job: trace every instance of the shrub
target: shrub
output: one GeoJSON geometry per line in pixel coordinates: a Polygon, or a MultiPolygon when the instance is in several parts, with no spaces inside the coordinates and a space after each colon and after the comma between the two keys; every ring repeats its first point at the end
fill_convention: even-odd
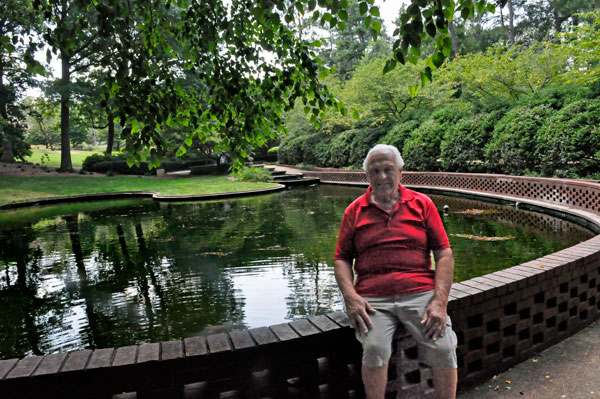
{"type": "Polygon", "coordinates": [[[465,172],[480,173],[485,172],[489,169],[485,161],[485,157],[484,148],[490,139],[496,123],[501,118],[503,113],[499,110],[488,114],[481,114],[461,119],[449,128],[441,144],[441,150],[442,166],[445,171],[456,172],[465,172]]]}
{"type": "Polygon", "coordinates": [[[190,166],[190,170],[192,175],[223,175],[228,174],[229,170],[229,165],[225,164],[219,165],[214,164],[212,165],[204,165],[190,166]]]}
{"type": "Polygon", "coordinates": [[[379,142],[382,136],[384,136],[387,131],[386,125],[379,126],[374,126],[368,127],[361,129],[356,129],[350,149],[350,156],[346,165],[361,168],[365,157],[370,149],[379,142]]]}
{"type": "Polygon", "coordinates": [[[96,172],[95,167],[97,163],[119,159],[116,155],[111,155],[104,153],[95,153],[85,158],[82,165],[82,169],[91,172],[96,172]]]}
{"type": "Polygon", "coordinates": [[[234,173],[235,178],[240,181],[257,182],[266,182],[272,179],[271,172],[267,170],[262,168],[252,167],[244,167],[234,173]]]}
{"type": "Polygon", "coordinates": [[[402,150],[406,164],[405,168],[414,171],[439,171],[441,166],[438,160],[441,154],[440,147],[444,133],[442,125],[432,119],[426,121],[417,128],[406,141],[402,150]]]}
{"type": "Polygon", "coordinates": [[[89,172],[104,173],[108,173],[109,171],[113,174],[142,175],[152,174],[148,167],[148,162],[140,162],[140,166],[132,165],[130,168],[127,163],[125,155],[121,154],[115,155],[111,155],[102,153],[104,154],[92,154],[85,159],[82,165],[82,169],[89,172]]]}
{"type": "Polygon", "coordinates": [[[492,138],[484,150],[487,162],[496,166],[498,171],[505,173],[521,175],[528,173],[539,172],[539,162],[536,156],[538,145],[536,139],[538,131],[549,117],[553,109],[545,105],[538,105],[533,107],[517,106],[506,113],[496,126],[492,134],[492,138]]]}
{"type": "Polygon", "coordinates": [[[541,161],[540,169],[543,175],[561,177],[585,177],[592,176],[600,172],[600,99],[580,100],[566,106],[546,120],[546,122],[537,134],[537,155],[541,161]]]}
{"type": "Polygon", "coordinates": [[[381,143],[395,146],[399,151],[403,151],[404,146],[405,142],[413,131],[417,129],[420,125],[420,121],[416,120],[409,120],[393,125],[391,128],[379,141],[381,143]]]}
{"type": "Polygon", "coordinates": [[[280,143],[277,155],[278,157],[278,161],[281,163],[294,165],[302,162],[303,158],[302,150],[303,136],[288,135],[280,143]]]}
{"type": "Polygon", "coordinates": [[[329,157],[327,165],[336,168],[340,168],[348,165],[350,156],[351,147],[356,131],[352,129],[343,132],[339,134],[331,140],[329,151],[329,157]]]}

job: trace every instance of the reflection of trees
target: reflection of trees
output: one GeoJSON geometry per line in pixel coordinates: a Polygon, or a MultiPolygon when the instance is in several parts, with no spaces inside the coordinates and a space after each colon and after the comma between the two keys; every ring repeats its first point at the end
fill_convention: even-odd
{"type": "Polygon", "coordinates": [[[37,236],[29,223],[19,226],[15,226],[9,231],[0,231],[0,260],[4,263],[5,275],[0,281],[0,305],[2,312],[0,319],[0,358],[22,357],[28,354],[43,354],[49,344],[44,339],[48,332],[54,328],[61,326],[62,316],[66,309],[59,299],[59,292],[48,292],[41,288],[40,277],[41,272],[40,267],[41,251],[32,245],[37,236]]]}
{"type": "MultiPolygon", "coordinates": [[[[291,293],[285,300],[288,319],[325,313],[342,305],[332,270],[332,260],[340,222],[345,208],[350,201],[364,192],[364,188],[320,186],[290,190],[266,196],[202,203],[156,203],[149,201],[132,202],[110,208],[92,209],[78,214],[42,220],[14,230],[2,237],[0,248],[0,274],[0,305],[11,308],[11,314],[0,319],[1,353],[15,356],[46,351],[53,336],[68,335],[69,343],[60,342],[61,348],[78,346],[105,347],[185,337],[219,325],[243,325],[245,300],[235,287],[237,274],[259,276],[270,269],[279,268],[291,293]],[[81,316],[83,325],[77,332],[79,336],[69,335],[75,318],[81,316]],[[60,289],[50,292],[41,280],[51,279],[60,289]],[[81,308],[81,312],[69,311],[70,306],[81,308]],[[19,326],[19,332],[13,333],[13,325],[19,326]]],[[[502,265],[501,256],[512,250],[522,255],[554,252],[558,246],[571,245],[570,238],[554,234],[553,242],[543,239],[544,235],[505,221],[511,216],[507,213],[497,217],[488,215],[484,218],[455,214],[443,217],[448,233],[463,233],[485,235],[514,235],[517,239],[506,242],[502,250],[494,243],[451,238],[457,259],[457,275],[460,279],[465,271],[481,273],[488,264],[502,265]],[[469,228],[461,224],[468,219],[469,228]],[[487,250],[489,258],[482,258],[487,250]]],[[[450,210],[484,207],[470,202],[459,205],[452,202],[450,210]]],[[[506,267],[519,262],[507,254],[506,267]]]]}

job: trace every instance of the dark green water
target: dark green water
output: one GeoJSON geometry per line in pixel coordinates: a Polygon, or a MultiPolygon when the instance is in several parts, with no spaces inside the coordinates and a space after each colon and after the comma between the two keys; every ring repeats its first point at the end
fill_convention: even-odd
{"type": "MultiPolygon", "coordinates": [[[[300,188],[263,196],[203,203],[160,203],[144,200],[85,203],[0,212],[0,358],[21,357],[30,354],[43,354],[76,349],[111,347],[172,339],[236,328],[263,326],[342,309],[342,300],[335,283],[331,261],[343,210],[364,188],[324,186],[300,188]]],[[[443,218],[456,258],[456,282],[501,269],[568,247],[593,236],[591,232],[574,224],[547,216],[486,203],[432,195],[439,209],[448,203],[451,212],[443,218]],[[458,237],[452,234],[514,238],[504,241],[490,242],[458,237]]]]}

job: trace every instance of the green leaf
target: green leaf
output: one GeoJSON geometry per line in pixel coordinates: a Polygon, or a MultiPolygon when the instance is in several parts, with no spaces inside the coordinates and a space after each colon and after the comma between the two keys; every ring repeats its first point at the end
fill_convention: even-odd
{"type": "Polygon", "coordinates": [[[338,22],[337,25],[338,28],[342,31],[344,31],[346,26],[346,23],[342,22],[338,22]]]}
{"type": "Polygon", "coordinates": [[[426,31],[429,36],[434,37],[435,37],[437,30],[435,24],[432,22],[431,22],[426,25],[426,31]]]}
{"type": "Polygon", "coordinates": [[[191,146],[193,142],[192,138],[190,137],[189,137],[185,139],[185,143],[188,147],[192,147],[191,146]]]}
{"type": "Polygon", "coordinates": [[[399,63],[400,62],[403,66],[405,64],[405,60],[404,53],[402,51],[398,51],[395,53],[395,57],[399,63]]]}
{"type": "Polygon", "coordinates": [[[383,73],[385,74],[395,68],[397,64],[397,61],[394,59],[389,59],[391,60],[387,60],[384,66],[383,73]]]}
{"type": "Polygon", "coordinates": [[[469,10],[467,8],[463,8],[461,11],[461,17],[466,20],[467,19],[469,18],[469,10]]]}
{"type": "Polygon", "coordinates": [[[358,111],[359,110],[354,109],[353,112],[353,119],[358,120],[360,119],[360,115],[358,111]]]}
{"type": "Polygon", "coordinates": [[[443,49],[442,47],[442,52],[445,57],[449,57],[451,54],[452,45],[450,43],[450,46],[444,45],[443,49]]]}
{"type": "Polygon", "coordinates": [[[375,20],[371,25],[374,30],[379,33],[380,32],[382,27],[380,22],[377,20],[375,20]]]}
{"type": "Polygon", "coordinates": [[[410,56],[406,58],[406,60],[415,65],[418,63],[418,57],[413,55],[414,56],[410,56]]]}
{"type": "Polygon", "coordinates": [[[343,21],[347,21],[348,19],[348,12],[345,10],[340,10],[338,13],[338,17],[343,21]]]}
{"type": "Polygon", "coordinates": [[[342,107],[340,111],[342,115],[342,116],[346,117],[348,113],[348,110],[344,107],[342,107]]]}
{"type": "Polygon", "coordinates": [[[361,15],[365,15],[367,13],[368,9],[368,5],[367,3],[363,1],[364,2],[359,3],[359,11],[361,15]]]}
{"type": "Polygon", "coordinates": [[[378,17],[380,16],[380,12],[378,7],[376,6],[374,6],[370,8],[369,13],[373,16],[378,17]]]}
{"type": "Polygon", "coordinates": [[[426,84],[431,81],[431,80],[423,70],[420,74],[421,80],[421,86],[422,88],[425,87],[426,84]]]}
{"type": "Polygon", "coordinates": [[[408,87],[409,92],[412,98],[416,97],[416,96],[418,93],[418,88],[416,86],[412,86],[412,85],[408,87]]]}
{"type": "Polygon", "coordinates": [[[442,53],[438,51],[431,56],[431,59],[435,67],[438,68],[443,64],[445,58],[443,54],[444,53],[442,53]]]}

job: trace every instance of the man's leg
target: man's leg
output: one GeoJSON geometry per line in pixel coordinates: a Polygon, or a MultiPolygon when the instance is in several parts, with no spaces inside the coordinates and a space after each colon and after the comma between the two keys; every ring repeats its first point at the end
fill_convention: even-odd
{"type": "Polygon", "coordinates": [[[393,306],[392,298],[378,297],[380,298],[366,298],[369,302],[376,312],[370,316],[373,325],[367,334],[356,334],[356,337],[363,347],[362,366],[362,377],[365,391],[367,399],[384,399],[387,382],[388,363],[391,355],[391,344],[397,324],[396,316],[390,311],[393,306]]]}
{"type": "Polygon", "coordinates": [[[419,356],[420,360],[432,367],[433,375],[433,380],[437,395],[437,399],[455,399],[456,395],[457,375],[457,368],[456,350],[457,338],[451,327],[451,321],[449,316],[447,319],[447,325],[445,333],[443,337],[439,337],[436,341],[426,338],[423,333],[423,327],[420,322],[423,316],[425,309],[433,297],[433,290],[418,294],[413,294],[398,298],[397,301],[398,306],[396,314],[407,330],[417,342],[419,351],[419,356]]]}
{"type": "Polygon", "coordinates": [[[437,399],[456,399],[457,373],[457,369],[450,369],[432,368],[433,376],[433,380],[436,391],[437,399]]]}
{"type": "Polygon", "coordinates": [[[384,399],[387,383],[388,364],[387,363],[380,367],[372,367],[362,366],[362,375],[363,383],[367,399],[384,399]]]}

